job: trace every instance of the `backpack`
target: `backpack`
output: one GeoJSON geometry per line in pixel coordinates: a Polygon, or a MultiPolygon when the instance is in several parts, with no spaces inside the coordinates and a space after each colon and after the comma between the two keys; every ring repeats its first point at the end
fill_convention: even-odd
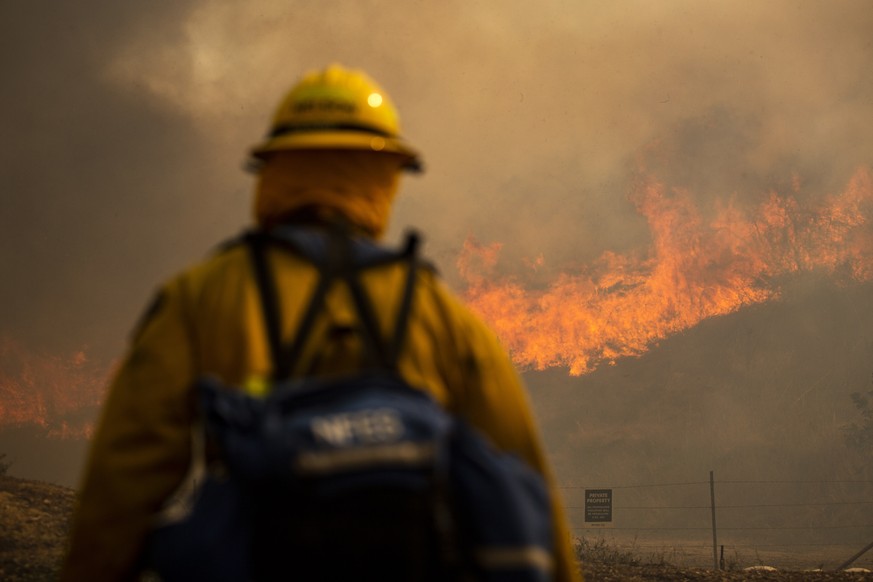
{"type": "Polygon", "coordinates": [[[339,233],[285,226],[271,232],[255,231],[243,237],[251,252],[275,368],[271,390],[265,397],[254,397],[210,377],[196,382],[207,443],[217,450],[220,463],[201,474],[192,488],[172,502],[147,541],[143,568],[159,580],[271,581],[276,580],[442,580],[543,581],[551,579],[553,544],[549,496],[541,475],[514,456],[496,451],[476,430],[443,409],[430,395],[407,384],[397,372],[397,360],[404,340],[418,270],[417,237],[410,235],[404,248],[395,252],[339,233]],[[361,325],[364,359],[358,372],[338,378],[290,377],[329,289],[336,283],[349,287],[361,325]],[[264,255],[267,246],[279,246],[308,260],[319,269],[320,277],[292,343],[281,344],[279,301],[264,255]],[[363,270],[404,261],[410,266],[392,335],[384,337],[359,277],[363,270]]]}

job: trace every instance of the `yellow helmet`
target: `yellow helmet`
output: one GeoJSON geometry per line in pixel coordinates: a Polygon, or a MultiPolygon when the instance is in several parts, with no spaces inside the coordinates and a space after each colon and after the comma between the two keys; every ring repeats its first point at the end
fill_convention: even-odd
{"type": "Polygon", "coordinates": [[[404,168],[411,171],[421,171],[420,154],[401,138],[398,114],[390,98],[374,81],[361,71],[350,70],[335,64],[323,70],[307,73],[291,90],[281,103],[274,116],[269,134],[264,142],[253,148],[251,154],[258,160],[264,160],[273,152],[285,150],[328,149],[358,149],[398,154],[406,158],[404,168]]]}

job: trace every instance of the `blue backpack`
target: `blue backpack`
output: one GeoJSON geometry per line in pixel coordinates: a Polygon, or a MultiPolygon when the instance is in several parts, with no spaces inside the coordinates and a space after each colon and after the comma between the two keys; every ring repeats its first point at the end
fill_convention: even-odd
{"type": "Polygon", "coordinates": [[[397,360],[404,340],[419,262],[416,255],[417,238],[412,235],[399,253],[339,233],[285,226],[271,232],[255,231],[246,235],[261,295],[275,370],[271,392],[263,397],[252,397],[213,378],[202,378],[197,385],[207,442],[219,458],[197,483],[187,505],[150,534],[144,558],[144,569],[164,581],[383,580],[411,581],[424,580],[550,581],[554,545],[549,498],[542,476],[514,456],[496,451],[477,431],[444,410],[429,395],[408,385],[397,373],[397,360]],[[365,354],[358,373],[332,379],[291,376],[326,295],[334,283],[346,285],[354,298],[365,354]],[[317,265],[321,276],[293,341],[287,347],[279,340],[279,300],[264,256],[267,246],[281,247],[317,265]],[[392,335],[385,337],[377,324],[373,307],[359,280],[363,270],[398,262],[408,262],[409,273],[392,335]]]}

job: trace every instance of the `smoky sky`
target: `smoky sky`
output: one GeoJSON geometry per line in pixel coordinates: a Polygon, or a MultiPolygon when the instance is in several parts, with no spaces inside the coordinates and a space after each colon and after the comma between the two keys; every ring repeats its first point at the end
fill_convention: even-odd
{"type": "Polygon", "coordinates": [[[856,167],[873,161],[873,5],[866,1],[802,2],[520,2],[481,2],[295,1],[56,2],[12,0],[0,4],[0,61],[4,75],[0,114],[3,131],[0,160],[0,331],[41,349],[60,351],[89,347],[98,358],[116,357],[134,320],[160,281],[206,254],[213,245],[247,225],[252,178],[241,170],[247,148],[262,137],[277,101],[302,72],[334,61],[366,70],[386,88],[400,108],[405,135],[423,152],[428,173],[404,181],[390,237],[412,224],[425,232],[428,250],[450,282],[457,282],[453,263],[466,236],[505,243],[504,258],[509,264],[540,255],[554,273],[603,253],[647,244],[648,231],[625,197],[641,165],[671,185],[690,189],[703,205],[731,195],[749,203],[798,176],[810,198],[840,191],[856,167]]]}

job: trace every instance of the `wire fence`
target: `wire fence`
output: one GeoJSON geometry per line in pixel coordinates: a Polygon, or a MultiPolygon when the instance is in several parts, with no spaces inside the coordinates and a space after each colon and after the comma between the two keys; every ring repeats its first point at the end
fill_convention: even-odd
{"type": "MultiPolygon", "coordinates": [[[[817,568],[834,569],[873,542],[873,480],[714,480],[627,484],[565,485],[561,487],[574,536],[603,539],[618,550],[634,553],[641,558],[687,566],[726,568],[765,565],[795,569],[817,568]],[[609,491],[610,505],[609,520],[592,523],[591,506],[586,503],[586,490],[609,491]]],[[[852,565],[873,569],[872,550],[857,557],[852,565]]]]}

